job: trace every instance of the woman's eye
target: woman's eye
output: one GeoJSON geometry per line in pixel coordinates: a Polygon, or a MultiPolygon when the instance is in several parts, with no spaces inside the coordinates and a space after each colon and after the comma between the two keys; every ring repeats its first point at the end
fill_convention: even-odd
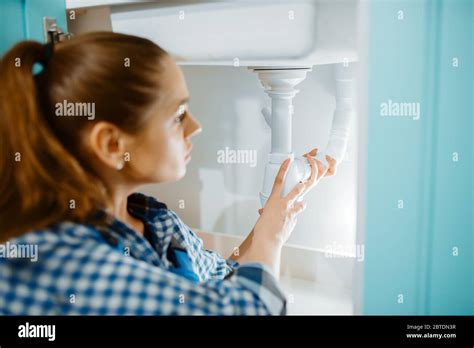
{"type": "Polygon", "coordinates": [[[177,123],[181,123],[186,114],[186,107],[183,105],[181,105],[178,111],[175,116],[175,122],[177,123]]]}
{"type": "Polygon", "coordinates": [[[175,117],[175,122],[177,123],[181,123],[185,115],[185,113],[182,114],[175,117]]]}

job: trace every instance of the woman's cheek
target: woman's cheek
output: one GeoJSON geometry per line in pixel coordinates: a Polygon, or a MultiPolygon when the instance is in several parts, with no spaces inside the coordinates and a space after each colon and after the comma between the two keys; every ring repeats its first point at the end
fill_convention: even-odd
{"type": "Polygon", "coordinates": [[[184,157],[181,150],[174,144],[168,144],[173,146],[168,146],[166,152],[161,154],[163,155],[158,160],[160,164],[158,170],[158,175],[161,176],[162,180],[169,181],[175,181],[180,179],[185,175],[186,169],[184,157]]]}
{"type": "Polygon", "coordinates": [[[143,147],[140,156],[140,165],[145,181],[152,183],[177,181],[182,178],[186,171],[186,165],[183,150],[182,141],[178,135],[169,130],[165,132],[155,132],[154,136],[149,139],[148,146],[143,147]]]}

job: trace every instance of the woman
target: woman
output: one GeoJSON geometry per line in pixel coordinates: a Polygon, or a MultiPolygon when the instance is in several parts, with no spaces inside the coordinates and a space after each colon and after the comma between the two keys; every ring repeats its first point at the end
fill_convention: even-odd
{"type": "Polygon", "coordinates": [[[0,67],[1,88],[0,143],[0,238],[14,253],[0,259],[0,312],[4,314],[218,314],[285,314],[285,298],[277,283],[281,248],[294,228],[297,216],[304,208],[304,203],[295,201],[298,196],[314,186],[327,169],[312,159],[317,150],[307,154],[312,170],[311,179],[298,185],[285,197],[279,196],[289,161],[284,162],[276,179],[272,194],[254,228],[240,247],[239,256],[226,259],[204,248],[201,240],[164,204],[135,191],[140,185],[180,180],[184,176],[192,146],[190,138],[202,129],[187,107],[188,93],[182,72],[167,53],[148,39],[106,32],[81,35],[53,46],[27,41],[17,44],[3,57],[0,67]],[[42,71],[33,73],[36,62],[42,65],[42,71]],[[37,249],[36,261],[30,256],[37,249]]]}

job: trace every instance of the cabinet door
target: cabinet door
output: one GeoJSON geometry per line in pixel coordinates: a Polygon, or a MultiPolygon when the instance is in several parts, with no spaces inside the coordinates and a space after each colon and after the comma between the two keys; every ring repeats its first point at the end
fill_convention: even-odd
{"type": "Polygon", "coordinates": [[[363,302],[363,314],[474,314],[473,263],[473,83],[473,3],[469,0],[439,1],[407,0],[403,1],[369,1],[368,66],[368,98],[367,149],[365,223],[365,256],[363,302]]]}
{"type": "Polygon", "coordinates": [[[65,4],[65,0],[1,0],[0,5],[0,54],[2,54],[15,43],[21,40],[28,39],[44,42],[43,27],[43,17],[51,17],[56,18],[59,27],[65,31],[67,30],[67,26],[65,4]]]}

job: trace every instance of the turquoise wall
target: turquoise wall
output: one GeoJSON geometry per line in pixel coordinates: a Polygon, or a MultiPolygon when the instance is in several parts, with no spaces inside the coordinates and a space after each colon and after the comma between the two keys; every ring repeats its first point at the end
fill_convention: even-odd
{"type": "Polygon", "coordinates": [[[19,40],[30,39],[43,42],[43,17],[55,17],[60,28],[66,31],[67,27],[65,4],[65,0],[0,0],[0,53],[4,52],[19,40]]]}
{"type": "MultiPolygon", "coordinates": [[[[473,137],[473,29],[474,15],[473,2],[469,0],[430,1],[424,0],[399,1],[369,1],[368,122],[368,149],[366,207],[365,254],[363,313],[370,314],[474,314],[473,261],[473,137]],[[413,116],[385,116],[381,104],[414,103],[420,107],[419,120],[414,112],[404,112],[413,116]]],[[[393,107],[391,115],[398,114],[393,107]]]]}

